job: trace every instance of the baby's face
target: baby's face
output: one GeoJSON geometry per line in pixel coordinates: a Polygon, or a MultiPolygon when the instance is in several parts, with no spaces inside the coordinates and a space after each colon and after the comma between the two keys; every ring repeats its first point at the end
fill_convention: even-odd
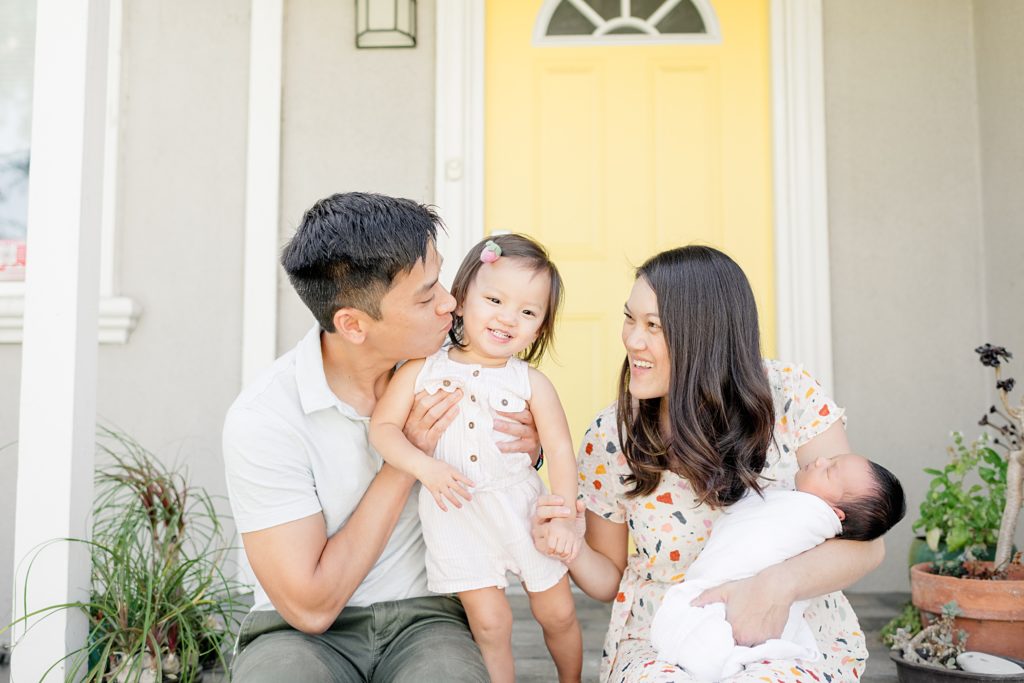
{"type": "Polygon", "coordinates": [[[795,477],[795,486],[797,490],[818,496],[834,507],[839,506],[842,500],[859,497],[870,492],[874,485],[874,481],[869,462],[866,458],[853,454],[842,454],[836,456],[819,458],[801,467],[795,477]]]}

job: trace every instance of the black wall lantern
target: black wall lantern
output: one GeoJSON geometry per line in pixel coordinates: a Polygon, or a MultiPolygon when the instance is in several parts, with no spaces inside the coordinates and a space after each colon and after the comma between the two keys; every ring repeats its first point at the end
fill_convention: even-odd
{"type": "Polygon", "coordinates": [[[416,0],[356,0],[356,48],[403,48],[416,46],[416,0]]]}

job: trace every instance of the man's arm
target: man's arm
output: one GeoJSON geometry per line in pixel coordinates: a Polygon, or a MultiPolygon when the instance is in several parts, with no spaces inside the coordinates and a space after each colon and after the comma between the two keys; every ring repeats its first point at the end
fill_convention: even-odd
{"type": "Polygon", "coordinates": [[[306,633],[322,633],[330,626],[374,565],[386,545],[403,509],[414,478],[385,464],[363,496],[356,509],[341,529],[328,540],[322,513],[262,530],[241,534],[245,550],[252,568],[275,608],[290,625],[306,633]]]}
{"type": "MultiPolygon", "coordinates": [[[[325,521],[320,511],[289,522],[242,534],[247,557],[256,575],[275,607],[292,626],[307,633],[321,632],[329,627],[374,565],[386,545],[403,509],[414,479],[385,464],[366,491],[345,525],[330,540],[326,536],[325,521]]],[[[461,393],[447,394],[419,395],[406,425],[407,437],[420,448],[432,452],[440,435],[456,416],[461,393]]],[[[301,447],[286,437],[284,430],[272,429],[270,420],[258,416],[254,421],[236,417],[237,421],[230,416],[225,429],[225,446],[239,454],[246,452],[238,443],[255,441],[278,450],[301,447]],[[263,427],[263,433],[256,433],[252,426],[263,427]]],[[[267,497],[273,492],[260,491],[258,496],[267,497]]],[[[245,477],[244,470],[238,470],[234,476],[245,477]]]]}

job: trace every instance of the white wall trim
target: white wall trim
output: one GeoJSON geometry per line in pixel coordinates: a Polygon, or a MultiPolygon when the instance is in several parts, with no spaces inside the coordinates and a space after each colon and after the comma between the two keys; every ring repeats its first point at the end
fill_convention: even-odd
{"type": "Polygon", "coordinates": [[[772,0],[772,66],[773,88],[775,245],[778,357],[804,364],[832,396],[835,392],[832,346],[829,241],[827,200],[823,62],[822,0],[772,0]]]}
{"type": "Polygon", "coordinates": [[[115,232],[117,213],[116,208],[119,160],[120,89],[122,56],[123,0],[110,0],[109,45],[107,69],[107,83],[104,170],[101,231],[100,287],[101,297],[114,297],[116,290],[116,272],[114,267],[116,250],[115,232]]]}
{"type": "MultiPolygon", "coordinates": [[[[104,297],[99,300],[98,311],[98,342],[104,344],[125,344],[137,324],[141,311],[140,305],[129,297],[104,297]]],[[[0,343],[19,344],[23,342],[24,317],[25,303],[23,296],[0,296],[0,343]]]]}
{"type": "MultiPolygon", "coordinates": [[[[773,90],[774,219],[777,320],[777,356],[804,364],[829,391],[834,393],[827,210],[821,0],[771,0],[771,35],[773,90]]],[[[437,7],[437,64],[435,158],[435,198],[452,236],[442,250],[448,266],[454,267],[468,248],[483,235],[483,110],[484,0],[439,0],[437,7]]]]}
{"type": "Polygon", "coordinates": [[[251,23],[246,190],[243,267],[242,384],[246,384],[273,362],[276,356],[277,316],[277,286],[279,233],[281,117],[284,0],[253,0],[251,23]]]}
{"type": "Polygon", "coordinates": [[[83,544],[54,542],[29,563],[23,561],[52,539],[88,538],[92,501],[98,353],[96,344],[99,295],[107,62],[109,46],[109,3],[105,0],[74,2],[40,1],[37,9],[27,243],[31,257],[26,268],[24,335],[21,369],[17,481],[14,520],[14,620],[37,612],[36,616],[12,629],[11,681],[65,680],[72,661],[63,658],[86,647],[89,623],[80,610],[58,610],[40,619],[37,611],[47,605],[62,605],[87,600],[90,577],[89,552],[83,544]]]}
{"type": "MultiPolygon", "coordinates": [[[[109,0],[108,50],[106,75],[107,89],[105,115],[105,130],[100,247],[99,343],[108,344],[126,344],[142,312],[141,306],[130,298],[117,296],[118,286],[116,275],[116,237],[120,107],[120,90],[123,35],[122,0],[109,0]]],[[[21,344],[23,339],[24,283],[0,283],[0,344],[21,344]]]]}
{"type": "Polygon", "coordinates": [[[439,249],[445,260],[441,280],[449,286],[464,255],[484,234],[484,101],[483,81],[484,55],[484,0],[439,0],[436,10],[435,175],[435,202],[447,227],[447,235],[439,237],[439,249]]]}

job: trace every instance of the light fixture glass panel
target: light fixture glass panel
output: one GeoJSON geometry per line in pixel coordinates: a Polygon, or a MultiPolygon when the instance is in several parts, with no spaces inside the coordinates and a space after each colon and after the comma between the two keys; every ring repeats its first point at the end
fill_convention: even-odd
{"type": "Polygon", "coordinates": [[[356,45],[360,48],[403,47],[416,47],[416,0],[356,0],[356,45]]]}

